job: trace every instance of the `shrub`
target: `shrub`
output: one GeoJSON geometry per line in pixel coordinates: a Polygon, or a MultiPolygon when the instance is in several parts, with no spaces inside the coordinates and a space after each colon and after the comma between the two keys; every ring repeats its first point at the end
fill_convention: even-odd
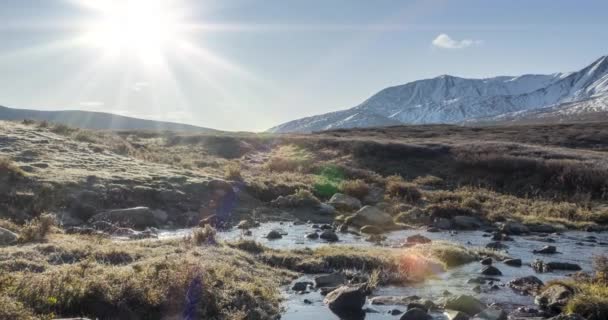
{"type": "Polygon", "coordinates": [[[235,163],[230,163],[224,167],[225,172],[224,174],[224,178],[228,180],[237,181],[243,180],[242,176],[241,175],[241,168],[239,164],[235,163]]]}
{"type": "Polygon", "coordinates": [[[405,182],[400,176],[391,176],[387,178],[386,187],[386,191],[390,197],[400,198],[408,202],[417,202],[422,198],[422,194],[419,190],[414,184],[405,182]]]}
{"type": "Polygon", "coordinates": [[[23,304],[5,295],[0,294],[0,319],[23,320],[31,320],[36,319],[29,310],[24,307],[23,304]]]}
{"type": "Polygon", "coordinates": [[[40,216],[34,219],[29,221],[21,230],[18,241],[22,243],[32,242],[36,242],[45,240],[52,230],[57,224],[56,216],[52,214],[41,214],[40,216]]]}
{"type": "Polygon", "coordinates": [[[70,127],[64,124],[54,124],[50,129],[51,132],[62,135],[67,135],[71,134],[75,131],[77,130],[77,129],[70,127]]]}
{"type": "Polygon", "coordinates": [[[81,142],[93,143],[97,142],[97,140],[95,136],[92,132],[88,131],[79,130],[74,136],[74,139],[81,142]]]}
{"type": "Polygon", "coordinates": [[[589,320],[597,320],[608,319],[608,286],[603,283],[578,283],[573,285],[576,290],[576,294],[568,303],[565,308],[567,313],[575,313],[580,315],[589,320]]]}
{"type": "Polygon", "coordinates": [[[414,179],[413,182],[414,183],[418,185],[426,186],[439,187],[444,185],[444,181],[443,179],[436,176],[431,175],[427,175],[425,176],[421,176],[414,179]]]}
{"type": "Polygon", "coordinates": [[[18,167],[9,159],[4,157],[0,157],[0,181],[5,180],[8,182],[12,182],[25,175],[24,171],[18,167]]]}
{"type": "Polygon", "coordinates": [[[351,196],[361,199],[365,197],[369,192],[369,187],[367,183],[360,179],[355,180],[351,180],[343,181],[340,185],[340,190],[344,193],[351,196]]]}
{"type": "Polygon", "coordinates": [[[205,226],[201,228],[197,228],[192,231],[191,240],[193,244],[198,245],[208,244],[213,245],[217,243],[215,236],[217,232],[214,228],[209,225],[205,225],[205,226]]]}

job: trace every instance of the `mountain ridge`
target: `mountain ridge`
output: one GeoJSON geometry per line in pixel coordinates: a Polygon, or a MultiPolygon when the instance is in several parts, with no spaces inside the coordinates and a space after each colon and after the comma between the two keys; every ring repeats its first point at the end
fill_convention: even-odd
{"type": "Polygon", "coordinates": [[[74,110],[66,110],[46,111],[40,110],[11,108],[4,106],[0,106],[0,120],[22,120],[26,119],[42,121],[48,121],[85,129],[104,130],[164,130],[194,132],[220,132],[218,130],[186,124],[164,121],[151,120],[119,115],[105,112],[74,110]]]}
{"type": "Polygon", "coordinates": [[[500,76],[489,78],[475,79],[444,75],[433,78],[419,80],[383,89],[353,108],[294,120],[269,129],[270,132],[306,132],[321,131],[340,128],[348,128],[395,125],[395,121],[399,124],[460,123],[474,119],[494,117],[499,115],[543,108],[556,105],[589,99],[599,95],[608,95],[608,56],[603,56],[578,71],[548,74],[528,74],[517,76],[500,76]],[[368,115],[374,119],[367,123],[362,115],[368,115]],[[354,115],[358,115],[356,122],[350,120],[354,115]]]}

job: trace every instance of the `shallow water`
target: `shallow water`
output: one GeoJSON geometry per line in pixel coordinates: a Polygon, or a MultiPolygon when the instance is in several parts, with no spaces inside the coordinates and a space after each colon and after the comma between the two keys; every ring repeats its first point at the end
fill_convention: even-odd
{"type": "MultiPolygon", "coordinates": [[[[572,271],[559,271],[537,274],[528,264],[535,259],[575,263],[580,265],[585,273],[592,271],[592,260],[594,256],[608,253],[608,246],[598,243],[608,243],[608,233],[591,233],[575,231],[570,231],[559,235],[548,235],[556,242],[550,243],[540,241],[529,236],[514,236],[514,241],[503,242],[510,247],[504,252],[511,257],[522,259],[523,267],[512,267],[499,262],[494,262],[494,266],[501,270],[502,276],[494,277],[500,279],[498,290],[490,290],[490,285],[482,285],[482,293],[473,292],[474,284],[466,283],[470,279],[479,276],[481,265],[475,262],[451,269],[421,283],[412,285],[383,287],[374,292],[374,296],[406,296],[415,295],[435,301],[443,297],[443,293],[446,289],[453,294],[467,294],[472,295],[487,303],[497,303],[507,309],[513,309],[519,306],[533,306],[533,297],[523,296],[504,286],[507,282],[515,278],[531,275],[535,275],[543,281],[562,278],[572,271]],[[555,245],[559,253],[550,255],[532,254],[533,250],[541,248],[546,245],[555,245]],[[586,241],[589,235],[597,238],[597,243],[586,241]]],[[[313,248],[325,245],[340,246],[374,246],[361,237],[351,234],[339,234],[340,242],[329,244],[323,240],[311,240],[305,238],[305,234],[315,230],[309,225],[294,225],[287,223],[270,222],[252,230],[252,236],[243,236],[241,230],[235,229],[218,233],[218,238],[225,240],[253,239],[269,247],[278,249],[313,248]],[[282,239],[268,240],[264,236],[273,229],[280,229],[287,233],[282,239]]],[[[289,320],[330,319],[339,319],[323,303],[323,296],[314,291],[307,294],[296,294],[287,287],[285,291],[286,301],[285,305],[286,311],[281,319],[289,320]],[[309,300],[312,304],[304,303],[305,299],[309,300]]],[[[387,245],[397,245],[404,242],[407,237],[416,234],[421,234],[433,240],[441,240],[472,247],[483,247],[492,240],[479,231],[464,231],[453,234],[448,232],[432,233],[420,230],[404,230],[387,233],[387,245]]],[[[389,306],[367,305],[379,313],[367,313],[365,319],[398,319],[399,316],[393,316],[387,313],[393,309],[406,310],[406,306],[389,306]]],[[[184,236],[190,233],[189,229],[173,231],[162,231],[159,237],[166,238],[184,236]]],[[[444,319],[442,314],[433,314],[435,319],[444,319]]],[[[304,276],[301,280],[311,279],[311,276],[304,276]]]]}

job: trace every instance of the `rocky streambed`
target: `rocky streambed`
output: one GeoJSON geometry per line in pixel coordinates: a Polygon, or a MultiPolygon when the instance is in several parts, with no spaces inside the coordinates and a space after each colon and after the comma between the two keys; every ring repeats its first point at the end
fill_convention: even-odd
{"type": "MultiPolygon", "coordinates": [[[[433,319],[457,319],[455,314],[447,314],[444,309],[439,307],[444,301],[462,296],[473,297],[487,306],[492,305],[510,315],[510,319],[527,319],[542,316],[533,296],[517,290],[522,284],[509,285],[511,281],[523,278],[523,288],[533,287],[538,280],[543,283],[563,278],[576,271],[591,272],[593,257],[608,252],[608,234],[577,231],[567,231],[562,233],[511,235],[511,240],[500,242],[505,259],[494,259],[469,263],[436,273],[425,281],[402,286],[388,286],[378,288],[367,298],[363,307],[364,313],[350,317],[354,319],[400,319],[412,304],[430,304],[429,313],[433,319]],[[543,266],[552,265],[553,269],[538,267],[540,260],[543,266]],[[571,270],[558,270],[561,266],[571,270]],[[520,266],[517,259],[521,260],[520,266]]],[[[337,233],[339,240],[333,243],[319,238],[313,239],[305,236],[315,231],[322,232],[323,225],[295,224],[287,222],[268,222],[247,231],[235,228],[218,233],[218,238],[224,240],[250,239],[259,242],[268,247],[278,249],[290,249],[313,248],[323,246],[384,246],[398,248],[403,247],[408,237],[419,235],[432,241],[444,241],[469,247],[486,247],[493,242],[491,234],[481,231],[453,231],[431,232],[416,229],[395,231],[386,233],[386,240],[379,243],[366,242],[366,237],[349,232],[337,233]],[[273,231],[278,231],[280,238],[270,239],[266,236],[273,231]]],[[[315,319],[349,319],[349,317],[340,317],[333,313],[324,302],[326,291],[315,289],[315,275],[304,275],[284,288],[285,301],[283,319],[292,320],[315,319]]],[[[160,231],[159,238],[183,237],[191,233],[190,228],[170,231],[160,231]]],[[[487,317],[483,319],[504,319],[500,317],[495,318],[487,317]]]]}

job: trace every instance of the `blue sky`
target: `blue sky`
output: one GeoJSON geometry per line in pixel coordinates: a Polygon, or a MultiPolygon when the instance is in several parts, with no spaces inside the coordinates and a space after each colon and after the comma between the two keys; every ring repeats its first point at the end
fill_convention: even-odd
{"type": "MultiPolygon", "coordinates": [[[[180,30],[158,36],[159,30],[141,30],[136,26],[134,32],[107,33],[114,37],[124,37],[120,42],[104,37],[89,37],[92,24],[107,26],[113,14],[90,5],[105,0],[3,0],[0,5],[0,105],[50,110],[57,109],[79,109],[111,112],[146,118],[182,122],[228,130],[263,130],[282,122],[305,116],[353,107],[384,87],[445,74],[467,77],[482,77],[577,70],[608,52],[608,1],[522,0],[497,1],[477,0],[448,1],[336,0],[277,1],[229,0],[198,1],[188,0],[159,0],[164,12],[173,12],[171,23],[180,26],[180,30]],[[136,52],[144,45],[152,45],[159,53],[152,62],[136,52]],[[146,43],[132,38],[140,35],[146,37],[146,43]]],[[[153,26],[150,21],[137,16],[143,27],[153,26]]],[[[127,2],[108,0],[106,7],[127,2]]],[[[154,1],[132,0],[140,6],[154,1]]]]}

